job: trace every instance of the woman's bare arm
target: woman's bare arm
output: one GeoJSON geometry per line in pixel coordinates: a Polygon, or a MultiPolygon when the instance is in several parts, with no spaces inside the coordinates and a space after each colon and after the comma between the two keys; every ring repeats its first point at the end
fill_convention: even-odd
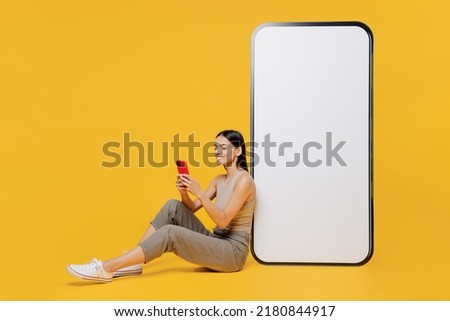
{"type": "Polygon", "coordinates": [[[188,191],[197,196],[199,201],[213,221],[217,224],[218,227],[226,227],[238,212],[254,190],[254,183],[252,178],[250,175],[246,175],[239,179],[234,187],[232,195],[229,201],[223,210],[216,207],[209,197],[207,191],[203,191],[195,180],[191,179],[189,183],[188,191]]]}
{"type": "MultiPolygon", "coordinates": [[[[194,200],[193,201],[189,195],[188,190],[187,188],[180,188],[178,184],[177,183],[177,187],[180,193],[181,199],[182,202],[194,213],[204,206],[203,205],[200,199],[198,198],[194,200]]],[[[221,175],[220,175],[213,178],[205,192],[206,195],[210,201],[214,199],[216,195],[216,187],[221,175]]],[[[183,174],[183,176],[186,176],[189,180],[193,180],[188,176],[190,175],[186,175],[183,174]]]]}

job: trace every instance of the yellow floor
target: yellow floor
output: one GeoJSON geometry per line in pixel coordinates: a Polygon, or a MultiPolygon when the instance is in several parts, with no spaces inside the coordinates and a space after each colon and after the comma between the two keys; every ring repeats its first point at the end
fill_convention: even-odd
{"type": "Polygon", "coordinates": [[[405,273],[392,267],[403,258],[380,254],[373,258],[367,265],[358,267],[290,266],[269,266],[261,265],[250,258],[244,270],[237,273],[219,273],[211,272],[181,260],[173,254],[167,254],[144,267],[144,272],[141,276],[116,279],[111,284],[101,284],[89,281],[78,280],[67,273],[65,269],[66,260],[60,257],[51,262],[25,264],[8,277],[3,276],[2,283],[7,286],[7,292],[3,286],[0,298],[4,300],[171,300],[449,300],[450,296],[448,290],[450,286],[447,265],[434,265],[433,269],[428,271],[429,262],[424,262],[419,259],[416,263],[404,261],[405,273]]]}

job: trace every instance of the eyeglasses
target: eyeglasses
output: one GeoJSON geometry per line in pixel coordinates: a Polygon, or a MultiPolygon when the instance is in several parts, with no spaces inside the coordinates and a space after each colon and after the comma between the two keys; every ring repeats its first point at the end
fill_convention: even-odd
{"type": "Polygon", "coordinates": [[[233,145],[230,143],[228,144],[220,144],[222,145],[216,144],[215,143],[214,148],[216,151],[220,151],[227,150],[229,145],[233,145]]]}

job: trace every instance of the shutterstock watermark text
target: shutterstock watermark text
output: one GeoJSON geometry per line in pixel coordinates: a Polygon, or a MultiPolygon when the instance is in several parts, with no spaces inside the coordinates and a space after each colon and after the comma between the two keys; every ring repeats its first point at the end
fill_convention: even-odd
{"type": "MultiPolygon", "coordinates": [[[[192,166],[197,167],[201,164],[207,167],[218,167],[216,160],[217,147],[215,141],[199,142],[195,137],[194,133],[189,134],[186,139],[181,139],[179,133],[173,135],[172,140],[156,142],[151,140],[143,143],[132,139],[130,132],[124,132],[121,141],[110,141],[103,143],[102,152],[106,159],[102,161],[101,166],[106,168],[125,167],[137,167],[141,168],[148,167],[162,168],[173,164],[173,162],[179,159],[182,151],[186,153],[188,163],[192,166]],[[196,159],[197,150],[201,152],[200,160],[196,159]]],[[[251,141],[245,143],[246,153],[252,166],[256,166],[261,162],[270,167],[282,166],[293,167],[302,165],[312,168],[322,166],[348,166],[341,154],[348,141],[342,140],[335,143],[332,132],[325,132],[323,141],[307,141],[301,146],[294,146],[293,141],[279,141],[273,140],[270,133],[265,134],[262,142],[251,141]]]]}

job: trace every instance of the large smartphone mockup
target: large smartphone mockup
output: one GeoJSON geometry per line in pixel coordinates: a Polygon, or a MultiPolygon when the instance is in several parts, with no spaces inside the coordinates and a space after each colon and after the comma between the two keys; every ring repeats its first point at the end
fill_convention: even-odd
{"type": "Polygon", "coordinates": [[[253,223],[252,250],[254,257],[262,263],[325,264],[364,264],[371,258],[373,248],[372,119],[372,69],[373,37],[369,28],[360,22],[334,22],[330,23],[272,23],[262,25],[254,31],[252,42],[251,143],[251,167],[257,190],[257,201],[253,223]]]}

